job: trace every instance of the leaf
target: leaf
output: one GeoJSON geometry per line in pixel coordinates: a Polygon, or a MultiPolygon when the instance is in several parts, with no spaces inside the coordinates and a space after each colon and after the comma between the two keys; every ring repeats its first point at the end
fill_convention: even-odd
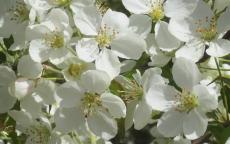
{"type": "Polygon", "coordinates": [[[225,143],[230,136],[230,126],[226,127],[225,127],[221,124],[216,124],[214,125],[209,125],[209,129],[215,137],[217,140],[218,144],[225,144],[225,143]]]}
{"type": "Polygon", "coordinates": [[[5,52],[0,52],[0,64],[1,64],[6,62],[6,57],[4,53],[5,52]]]}
{"type": "Polygon", "coordinates": [[[8,38],[3,38],[3,39],[4,44],[8,50],[10,47],[14,42],[13,36],[12,35],[8,38]]]}

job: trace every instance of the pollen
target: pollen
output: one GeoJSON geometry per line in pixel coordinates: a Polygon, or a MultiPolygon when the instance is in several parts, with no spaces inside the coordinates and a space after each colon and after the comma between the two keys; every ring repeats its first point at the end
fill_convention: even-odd
{"type": "Polygon", "coordinates": [[[164,17],[163,1],[162,0],[150,0],[148,5],[151,5],[152,9],[149,13],[148,15],[151,17],[154,22],[156,22],[164,18],[164,17]]]}
{"type": "Polygon", "coordinates": [[[29,143],[38,144],[48,144],[49,140],[50,140],[51,134],[49,130],[44,124],[40,123],[33,125],[26,129],[25,133],[28,137],[28,140],[27,141],[31,142],[29,143]]]}
{"type": "Polygon", "coordinates": [[[77,63],[75,64],[71,64],[69,67],[68,71],[70,75],[74,77],[78,77],[85,71],[86,67],[84,63],[77,63]]]}
{"type": "Polygon", "coordinates": [[[11,21],[15,21],[17,23],[22,23],[27,20],[29,20],[29,11],[25,3],[22,1],[17,0],[16,3],[16,5],[10,8],[8,11],[10,15],[10,19],[11,21]]]}
{"type": "Polygon", "coordinates": [[[154,8],[149,14],[149,15],[152,19],[155,23],[156,22],[164,18],[164,12],[162,6],[160,7],[154,8]]]}
{"type": "Polygon", "coordinates": [[[110,45],[113,39],[115,39],[115,38],[117,34],[117,33],[116,31],[111,29],[105,25],[104,27],[100,29],[98,34],[96,38],[96,40],[100,48],[108,48],[110,45]]]}
{"type": "Polygon", "coordinates": [[[138,84],[135,80],[128,80],[127,83],[122,84],[121,82],[121,84],[123,89],[122,91],[118,91],[121,93],[121,97],[124,101],[129,102],[134,100],[138,100],[136,99],[140,100],[143,96],[144,94],[143,87],[138,84]]]}
{"type": "Polygon", "coordinates": [[[100,95],[96,93],[85,93],[85,95],[83,99],[82,100],[83,104],[83,108],[85,117],[89,116],[90,115],[95,112],[96,108],[100,107],[101,105],[102,107],[102,102],[100,98],[100,95]]]}
{"type": "Polygon", "coordinates": [[[217,34],[216,20],[215,17],[211,18],[210,22],[207,16],[205,19],[206,20],[198,20],[198,22],[196,22],[197,26],[196,32],[200,35],[201,39],[205,40],[205,41],[209,42],[216,38],[217,34]],[[207,24],[207,26],[202,26],[203,23],[207,24]]]}
{"type": "Polygon", "coordinates": [[[49,47],[54,48],[60,48],[64,47],[64,37],[60,32],[54,31],[50,33],[45,35],[45,41],[49,47]]]}
{"type": "Polygon", "coordinates": [[[179,95],[177,100],[178,104],[176,110],[180,111],[181,112],[188,112],[197,107],[199,104],[197,96],[196,96],[185,90],[184,89],[180,95],[179,95]]]}

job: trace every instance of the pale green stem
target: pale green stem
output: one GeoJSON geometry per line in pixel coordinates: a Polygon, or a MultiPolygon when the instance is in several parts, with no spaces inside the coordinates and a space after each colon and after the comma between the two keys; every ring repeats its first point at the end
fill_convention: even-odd
{"type": "MultiPolygon", "coordinates": [[[[228,108],[228,104],[226,95],[224,89],[223,92],[222,96],[223,102],[225,106],[227,112],[226,117],[229,122],[228,108]]],[[[224,88],[224,83],[222,75],[218,62],[217,58],[215,58],[215,61],[218,71],[221,83],[221,86],[223,90],[224,88]]]]}

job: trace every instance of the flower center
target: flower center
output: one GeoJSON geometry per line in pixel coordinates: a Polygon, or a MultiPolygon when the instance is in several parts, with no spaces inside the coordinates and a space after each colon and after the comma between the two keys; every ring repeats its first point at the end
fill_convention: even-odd
{"type": "Polygon", "coordinates": [[[216,19],[215,17],[212,17],[210,21],[209,20],[207,16],[205,19],[205,23],[209,25],[205,26],[202,26],[203,21],[202,20],[198,20],[198,22],[194,23],[198,25],[197,26],[196,32],[200,34],[201,39],[202,39],[209,42],[216,38],[217,34],[216,19]]]}
{"type": "Polygon", "coordinates": [[[86,69],[86,65],[83,63],[77,63],[75,64],[71,64],[69,67],[68,71],[71,76],[75,77],[79,77],[85,70],[86,69]]]}
{"type": "Polygon", "coordinates": [[[47,44],[48,45],[52,48],[60,48],[64,47],[64,37],[60,32],[54,31],[52,33],[48,34],[45,35],[45,41],[47,44]]]}
{"type": "Polygon", "coordinates": [[[96,93],[87,93],[86,91],[84,98],[82,99],[83,105],[83,107],[84,113],[86,117],[91,114],[95,111],[97,107],[102,106],[102,101],[101,103],[100,95],[96,93]]]}
{"type": "Polygon", "coordinates": [[[73,0],[51,0],[51,1],[54,5],[61,6],[65,6],[69,4],[71,4],[69,3],[73,0]]]}
{"type": "Polygon", "coordinates": [[[127,102],[138,99],[139,100],[141,99],[144,94],[144,92],[142,86],[141,86],[134,80],[128,80],[127,83],[122,84],[121,82],[121,85],[123,89],[122,91],[118,91],[121,93],[121,98],[125,101],[127,102]]]}
{"type": "Polygon", "coordinates": [[[17,0],[15,5],[11,7],[8,11],[10,15],[10,19],[11,21],[15,21],[17,23],[21,23],[27,20],[29,20],[29,15],[30,11],[27,8],[26,4],[22,1],[17,0]]]}
{"type": "Polygon", "coordinates": [[[181,112],[188,112],[195,108],[199,105],[199,102],[197,96],[194,96],[196,95],[190,93],[190,92],[183,90],[181,94],[179,95],[177,100],[178,104],[176,110],[180,111],[181,112]]]}
{"type": "Polygon", "coordinates": [[[156,22],[164,18],[164,15],[163,2],[162,0],[158,0],[156,1],[151,1],[150,3],[152,7],[152,9],[150,13],[149,14],[149,15],[152,19],[155,23],[156,22]]]}
{"type": "Polygon", "coordinates": [[[29,128],[26,129],[26,133],[24,134],[28,135],[28,138],[31,143],[36,144],[48,144],[49,140],[50,140],[51,134],[48,128],[44,125],[40,123],[35,125],[29,127],[29,128]]]}
{"type": "Polygon", "coordinates": [[[109,47],[113,39],[115,39],[115,37],[117,33],[116,31],[109,28],[105,25],[104,27],[100,29],[98,34],[96,38],[96,40],[100,48],[104,48],[109,47]]]}

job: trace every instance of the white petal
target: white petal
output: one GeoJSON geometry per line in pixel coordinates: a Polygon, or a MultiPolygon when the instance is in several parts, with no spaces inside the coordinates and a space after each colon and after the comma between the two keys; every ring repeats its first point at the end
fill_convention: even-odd
{"type": "Polygon", "coordinates": [[[100,94],[104,92],[105,92],[105,90],[109,87],[111,80],[109,76],[108,76],[106,72],[97,70],[88,70],[88,71],[82,74],[81,79],[82,84],[85,89],[89,92],[97,93],[100,94]]]}
{"type": "Polygon", "coordinates": [[[168,137],[173,137],[178,136],[181,132],[182,134],[183,126],[183,120],[185,115],[183,114],[185,113],[181,113],[176,111],[170,110],[172,111],[169,111],[163,114],[161,118],[158,121],[157,126],[158,130],[163,136],[168,137]]]}
{"type": "Polygon", "coordinates": [[[67,82],[63,84],[59,87],[57,88],[56,92],[57,96],[58,96],[62,99],[60,104],[62,108],[63,107],[69,108],[73,107],[78,106],[81,104],[81,99],[83,96],[83,92],[82,90],[76,82],[72,82],[71,81],[67,82]]]}
{"type": "Polygon", "coordinates": [[[113,11],[110,9],[108,9],[104,15],[102,19],[102,23],[101,25],[102,27],[106,25],[109,29],[110,28],[114,29],[119,32],[120,30],[124,30],[127,29],[127,28],[129,24],[129,19],[124,13],[113,11]]]}
{"type": "Polygon", "coordinates": [[[83,38],[76,46],[76,50],[77,54],[79,57],[81,59],[87,62],[91,62],[95,60],[99,54],[99,49],[97,43],[94,39],[88,39],[84,38],[86,39],[83,38]]]}
{"type": "Polygon", "coordinates": [[[197,5],[198,1],[199,0],[167,0],[164,5],[164,11],[166,16],[172,18],[183,18],[189,16],[195,9],[197,5]]]}
{"type": "Polygon", "coordinates": [[[134,119],[133,117],[134,124],[134,128],[138,130],[139,130],[145,127],[151,119],[152,111],[151,107],[143,100],[141,100],[136,106],[134,113],[134,119]]]}
{"type": "Polygon", "coordinates": [[[48,10],[53,6],[49,5],[49,2],[45,0],[35,0],[37,1],[32,0],[28,0],[28,3],[36,10],[44,11],[48,10]]]}
{"type": "MultiPolygon", "coordinates": [[[[59,8],[55,8],[51,10],[48,15],[46,19],[51,21],[56,24],[61,24],[66,25],[66,27],[69,23],[69,18],[66,12],[63,10],[59,8]]],[[[54,25],[56,26],[58,25],[54,25]]]]}
{"type": "Polygon", "coordinates": [[[9,86],[9,84],[10,84],[16,80],[16,76],[13,70],[10,68],[9,67],[0,65],[0,87],[3,86],[9,86]]]}
{"type": "Polygon", "coordinates": [[[193,33],[190,28],[190,24],[191,22],[187,19],[171,19],[169,22],[168,29],[171,33],[172,34],[177,38],[182,41],[187,42],[194,37],[193,34],[193,33]]]}
{"type": "Polygon", "coordinates": [[[77,14],[79,10],[80,12],[81,8],[92,6],[94,5],[95,1],[96,0],[76,0],[78,1],[74,0],[72,1],[71,2],[70,7],[73,11],[73,12],[77,14]]]}
{"type": "Polygon", "coordinates": [[[81,129],[82,127],[84,130],[85,126],[85,119],[83,114],[80,108],[78,110],[75,106],[75,108],[66,108],[57,110],[54,116],[54,120],[56,125],[55,130],[62,132],[63,132],[67,133],[72,131],[73,130],[81,129]]]}
{"type": "Polygon", "coordinates": [[[41,116],[42,112],[41,109],[42,111],[42,104],[41,99],[37,98],[37,96],[35,95],[31,95],[33,96],[28,96],[24,98],[20,101],[20,106],[22,110],[28,112],[32,117],[37,118],[41,116]]]}
{"type": "Polygon", "coordinates": [[[146,15],[138,15],[134,14],[130,16],[130,19],[129,28],[137,34],[141,36],[142,38],[146,38],[147,36],[150,32],[152,28],[152,21],[150,17],[146,15]]]}
{"type": "Polygon", "coordinates": [[[168,31],[168,24],[166,22],[162,21],[158,22],[157,22],[155,26],[155,35],[156,41],[160,49],[167,51],[171,51],[177,49],[180,45],[180,41],[175,37],[168,31]]]}
{"type": "Polygon", "coordinates": [[[111,48],[119,57],[129,59],[135,59],[135,60],[140,58],[142,54],[145,50],[147,46],[146,47],[146,43],[143,38],[134,33],[128,32],[124,32],[126,33],[119,34],[115,40],[111,42],[111,48]]]}
{"type": "Polygon", "coordinates": [[[125,120],[125,129],[127,130],[131,128],[133,124],[134,110],[135,112],[136,106],[138,101],[134,100],[135,101],[132,101],[128,103],[127,104],[127,112],[125,120]]]}
{"type": "Polygon", "coordinates": [[[20,100],[21,99],[26,96],[28,96],[32,94],[34,86],[34,81],[23,78],[20,78],[16,80],[9,88],[9,90],[10,94],[20,100]]]}
{"type": "Polygon", "coordinates": [[[55,49],[50,52],[50,56],[49,59],[51,63],[55,65],[59,65],[64,62],[66,58],[68,55],[68,49],[64,48],[59,48],[61,49],[55,49]]]}
{"type": "Polygon", "coordinates": [[[104,139],[108,140],[112,138],[117,134],[117,130],[118,130],[116,121],[106,112],[103,112],[99,111],[88,117],[87,121],[89,126],[89,129],[96,135],[104,139]]]}
{"type": "Polygon", "coordinates": [[[198,84],[201,79],[201,74],[196,64],[190,60],[183,58],[177,58],[174,63],[172,70],[173,78],[177,85],[181,87],[181,88],[185,88],[187,90],[191,90],[194,85],[198,84]]]}
{"type": "Polygon", "coordinates": [[[150,11],[151,7],[151,4],[147,5],[148,3],[146,5],[146,1],[142,0],[122,0],[122,2],[126,9],[135,14],[146,14],[150,11]]]}
{"type": "Polygon", "coordinates": [[[125,104],[120,97],[117,96],[112,94],[113,93],[103,93],[101,96],[102,105],[108,109],[110,114],[115,118],[119,118],[123,117],[123,119],[126,115],[126,108],[125,104]]]}
{"type": "Polygon", "coordinates": [[[199,102],[199,108],[203,110],[204,112],[208,112],[214,110],[218,107],[218,98],[214,95],[210,93],[208,88],[206,86],[202,85],[196,85],[193,89],[194,94],[197,96],[198,96],[199,102]]]}
{"type": "Polygon", "coordinates": [[[17,68],[19,73],[24,77],[34,79],[40,77],[43,69],[42,64],[37,62],[33,61],[29,55],[24,55],[26,56],[21,57],[19,60],[17,68]]]}
{"type": "Polygon", "coordinates": [[[22,111],[12,110],[13,111],[9,111],[8,113],[16,122],[24,127],[26,127],[30,125],[31,123],[32,125],[32,117],[27,113],[22,111]]]}
{"type": "Polygon", "coordinates": [[[176,58],[182,57],[188,59],[192,61],[197,62],[204,56],[205,48],[205,44],[198,41],[192,41],[194,42],[189,42],[185,45],[176,51],[175,56],[176,54],[176,58]]]}
{"type": "Polygon", "coordinates": [[[50,29],[45,25],[43,23],[41,24],[35,24],[27,27],[25,32],[26,38],[26,40],[30,41],[31,40],[42,38],[46,33],[50,33],[50,29]]]}
{"type": "MultiPolygon", "coordinates": [[[[214,15],[213,11],[211,10],[211,6],[206,3],[203,1],[201,1],[199,0],[197,4],[196,8],[193,13],[188,17],[194,21],[192,22],[199,22],[197,21],[202,20],[204,21],[207,16],[209,19],[213,17],[214,15]]],[[[209,23],[204,22],[200,24],[202,25],[200,26],[207,26],[207,23],[209,26],[209,23]]],[[[194,25],[194,23],[190,23],[193,25],[194,25]]]]}
{"type": "Polygon", "coordinates": [[[107,72],[108,75],[110,76],[111,80],[115,77],[119,75],[120,71],[120,69],[121,65],[119,60],[117,56],[115,55],[113,51],[105,49],[103,50],[102,50],[95,62],[96,69],[101,70],[107,72]]]}
{"type": "Polygon", "coordinates": [[[153,85],[147,92],[146,96],[145,97],[147,103],[151,106],[153,110],[164,111],[166,111],[173,107],[173,100],[177,94],[177,92],[175,88],[171,86],[165,85],[153,85]]]}
{"type": "Polygon", "coordinates": [[[157,84],[158,86],[158,84],[161,85],[165,84],[165,80],[164,79],[161,75],[161,71],[162,72],[160,68],[150,68],[146,70],[145,70],[144,74],[143,74],[141,82],[143,87],[144,91],[147,92],[149,88],[153,85],[157,84]]]}
{"type": "Polygon", "coordinates": [[[121,67],[121,73],[124,73],[132,70],[136,64],[136,61],[132,60],[124,60],[123,62],[122,60],[121,67]]]}
{"type": "Polygon", "coordinates": [[[33,60],[37,62],[43,62],[47,60],[48,60],[48,59],[50,55],[51,49],[48,48],[45,44],[43,40],[33,40],[30,42],[29,53],[30,55],[33,60]]]}
{"type": "Polygon", "coordinates": [[[230,24],[229,26],[230,21],[229,17],[230,19],[230,8],[228,8],[225,10],[226,11],[222,13],[218,19],[217,23],[217,27],[218,33],[220,33],[228,31],[230,28],[230,24]]]}
{"type": "Polygon", "coordinates": [[[208,122],[208,120],[204,113],[199,113],[199,112],[194,110],[190,112],[189,115],[186,116],[183,123],[183,130],[186,137],[186,138],[190,139],[194,140],[192,139],[196,139],[198,138],[204,134],[207,128],[208,122]]]}
{"type": "Polygon", "coordinates": [[[54,82],[49,80],[41,79],[37,82],[36,87],[34,91],[36,94],[36,95],[40,96],[43,100],[44,103],[50,105],[50,104],[54,104],[56,102],[55,97],[55,92],[56,86],[54,82]]]}
{"type": "Polygon", "coordinates": [[[215,41],[210,43],[209,47],[206,51],[208,55],[215,57],[221,57],[229,54],[230,52],[230,41],[228,40],[223,39],[219,39],[215,41]]]}
{"type": "Polygon", "coordinates": [[[73,15],[75,24],[80,30],[83,34],[88,35],[97,35],[97,33],[100,27],[101,22],[101,18],[100,14],[96,8],[97,7],[86,7],[84,8],[76,14],[73,15]]]}
{"type": "Polygon", "coordinates": [[[14,105],[16,101],[16,98],[11,96],[8,91],[8,87],[0,87],[0,94],[1,92],[0,99],[0,113],[4,113],[9,111],[14,105]]]}

